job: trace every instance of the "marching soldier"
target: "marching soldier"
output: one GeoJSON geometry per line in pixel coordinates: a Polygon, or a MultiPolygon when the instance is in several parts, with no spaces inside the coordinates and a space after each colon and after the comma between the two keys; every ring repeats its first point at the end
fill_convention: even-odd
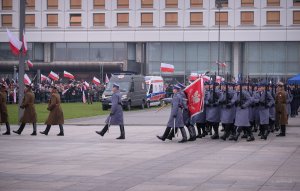
{"type": "Polygon", "coordinates": [[[24,109],[24,111],[23,115],[20,120],[21,124],[18,130],[16,131],[12,131],[15,133],[21,135],[22,132],[25,127],[26,123],[32,123],[33,127],[33,131],[31,135],[34,136],[38,135],[37,134],[37,128],[36,124],[37,120],[37,116],[34,105],[35,97],[34,93],[32,91],[32,86],[30,85],[26,85],[25,94],[20,107],[22,109],[24,109]]]}
{"type": "Polygon", "coordinates": [[[111,99],[112,106],[111,107],[111,112],[107,119],[106,120],[106,124],[102,131],[97,131],[95,132],[103,137],[108,130],[110,125],[119,125],[120,127],[120,131],[121,135],[116,139],[125,139],[125,133],[123,117],[123,112],[121,96],[119,90],[119,85],[117,84],[113,84],[112,93],[113,91],[113,93],[110,99],[111,99]]]}
{"type": "Polygon", "coordinates": [[[281,137],[286,135],[286,125],[288,120],[287,117],[288,116],[287,113],[286,102],[287,104],[287,95],[284,89],[284,85],[281,81],[280,83],[279,81],[278,86],[275,101],[276,117],[276,121],[280,126],[281,130],[280,134],[279,134],[275,136],[281,137]]]}
{"type": "Polygon", "coordinates": [[[7,107],[6,103],[7,101],[6,86],[4,84],[0,84],[0,89],[1,87],[0,92],[0,123],[5,123],[6,127],[6,132],[2,134],[5,135],[10,135],[10,125],[8,119],[8,114],[7,107]]]}
{"type": "Polygon", "coordinates": [[[242,89],[242,84],[240,84],[240,85],[235,88],[237,88],[233,98],[236,105],[235,124],[234,124],[237,128],[237,133],[234,138],[235,141],[237,141],[239,137],[241,132],[243,129],[247,132],[248,136],[247,141],[254,141],[254,137],[252,133],[249,121],[249,107],[251,104],[251,100],[250,96],[248,92],[242,89]]]}
{"type": "Polygon", "coordinates": [[[184,127],[183,117],[182,110],[182,106],[181,108],[182,102],[182,98],[180,94],[179,95],[180,87],[177,85],[176,84],[173,88],[173,92],[174,94],[171,103],[171,111],[168,123],[164,133],[162,136],[157,136],[157,138],[163,141],[170,136],[171,137],[173,136],[175,129],[179,128],[181,132],[182,136],[182,140],[178,142],[181,143],[183,143],[187,141],[187,136],[184,127]],[[171,129],[173,129],[172,131],[171,133],[171,129]]]}
{"type": "Polygon", "coordinates": [[[45,130],[39,133],[46,135],[48,135],[49,131],[50,131],[51,125],[59,125],[60,131],[60,133],[56,135],[59,136],[64,136],[64,131],[63,127],[64,121],[64,117],[62,109],[60,103],[61,105],[61,101],[60,96],[57,90],[57,87],[53,86],[51,89],[51,97],[48,103],[47,111],[48,109],[50,112],[48,117],[45,123],[47,125],[45,130]]]}

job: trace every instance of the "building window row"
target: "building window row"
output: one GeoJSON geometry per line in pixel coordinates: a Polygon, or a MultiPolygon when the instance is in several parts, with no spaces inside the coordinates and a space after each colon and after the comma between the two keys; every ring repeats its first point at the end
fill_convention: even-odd
{"type": "MultiPolygon", "coordinates": [[[[280,11],[267,11],[266,16],[266,25],[280,25],[280,11]]],[[[241,25],[254,25],[254,11],[242,11],[240,14],[240,21],[241,25]]],[[[166,12],[165,15],[165,26],[178,26],[178,12],[166,12]]],[[[203,12],[190,12],[190,26],[199,26],[203,25],[203,12]]],[[[215,25],[228,25],[228,12],[215,12],[215,25]]],[[[141,26],[153,26],[153,13],[146,12],[148,13],[141,13],[141,26]]],[[[105,13],[93,13],[93,26],[105,26],[105,13]]],[[[117,13],[117,26],[129,26],[129,13],[117,13]]],[[[1,14],[1,21],[2,27],[12,27],[13,16],[12,14],[1,14]]],[[[70,21],[69,19],[70,26],[81,26],[82,20],[82,14],[70,14],[70,21]]],[[[58,26],[58,14],[47,14],[47,26],[58,26]]],[[[26,14],[25,19],[25,27],[35,27],[35,14],[26,14]]],[[[293,11],[293,24],[300,25],[300,11],[293,11]]]]}

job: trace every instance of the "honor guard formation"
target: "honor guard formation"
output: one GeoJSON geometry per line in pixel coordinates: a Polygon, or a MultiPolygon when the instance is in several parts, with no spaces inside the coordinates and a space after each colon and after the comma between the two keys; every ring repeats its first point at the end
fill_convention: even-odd
{"type": "MultiPolygon", "coordinates": [[[[282,137],[286,135],[286,126],[288,123],[288,118],[297,116],[300,103],[300,89],[295,85],[287,85],[280,82],[275,83],[266,80],[253,83],[240,80],[236,83],[216,80],[216,75],[205,82],[201,81],[203,86],[201,111],[192,115],[188,97],[185,91],[187,87],[180,83],[173,85],[173,96],[163,99],[164,103],[171,105],[171,112],[163,135],[157,137],[160,141],[171,140],[180,132],[183,138],[178,143],[183,143],[189,141],[194,141],[198,138],[203,138],[209,135],[211,139],[231,140],[236,141],[243,138],[250,142],[255,140],[254,134],[266,141],[270,133],[281,131],[275,136],[282,137]],[[188,131],[189,136],[187,135],[186,128],[188,131]]],[[[121,93],[119,83],[125,84],[132,84],[134,80],[132,76],[119,75],[115,78],[117,83],[108,84],[108,88],[102,97],[102,103],[107,105],[102,109],[105,110],[111,106],[111,111],[105,122],[106,124],[101,131],[96,131],[100,136],[104,136],[108,132],[111,125],[116,125],[120,127],[120,136],[116,139],[125,139],[125,132],[123,114],[123,107],[130,108],[130,101],[126,100],[131,93],[124,94],[125,90],[121,93]]],[[[61,106],[61,101],[60,94],[56,86],[52,84],[47,110],[49,111],[49,115],[45,122],[46,128],[40,133],[47,136],[52,125],[59,125],[59,136],[64,136],[64,115],[61,106]]],[[[35,108],[35,95],[31,84],[27,84],[24,92],[25,94],[20,108],[24,110],[23,115],[20,120],[20,125],[19,129],[13,132],[20,136],[27,123],[31,123],[33,127],[32,137],[37,135],[37,114],[35,108]]],[[[0,94],[0,123],[6,125],[6,132],[2,135],[11,135],[10,125],[8,121],[6,85],[2,82],[0,94]]],[[[143,103],[144,96],[141,97],[142,102],[136,104],[142,104],[142,109],[145,104],[149,106],[154,101],[159,101],[162,97],[161,90],[163,90],[163,78],[153,78],[152,82],[148,79],[149,90],[155,85],[156,92],[152,93],[156,96],[147,95],[148,103],[143,103]]],[[[138,76],[134,81],[142,89],[126,90],[127,91],[137,95],[136,91],[145,93],[146,89],[145,84],[144,77],[138,76]]],[[[200,98],[194,96],[192,100],[199,104],[200,98]]],[[[201,95],[197,91],[196,96],[201,95]]]]}

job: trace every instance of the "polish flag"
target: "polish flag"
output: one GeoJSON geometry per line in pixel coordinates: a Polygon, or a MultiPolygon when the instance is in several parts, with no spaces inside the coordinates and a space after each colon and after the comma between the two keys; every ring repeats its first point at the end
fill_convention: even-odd
{"type": "Polygon", "coordinates": [[[224,62],[219,64],[221,65],[219,66],[223,67],[227,67],[227,64],[224,62]]]}
{"type": "Polygon", "coordinates": [[[204,82],[210,81],[210,77],[204,74],[201,74],[199,75],[201,79],[202,78],[204,82]]]}
{"type": "Polygon", "coordinates": [[[85,80],[84,85],[87,87],[91,86],[89,84],[89,82],[88,84],[85,80]]]}
{"type": "Polygon", "coordinates": [[[73,75],[70,73],[66,71],[64,71],[64,77],[70,79],[74,79],[75,78],[74,75],[73,75]]]}
{"type": "Polygon", "coordinates": [[[29,60],[26,61],[28,62],[26,62],[29,68],[32,68],[33,67],[33,63],[29,60]]]}
{"type": "Polygon", "coordinates": [[[199,75],[196,73],[191,73],[191,75],[189,77],[189,81],[196,81],[194,80],[198,79],[199,75]]]}
{"type": "Polygon", "coordinates": [[[105,82],[106,84],[109,83],[109,79],[106,73],[105,82]]]}
{"type": "Polygon", "coordinates": [[[59,80],[59,75],[55,73],[52,71],[51,71],[49,75],[49,76],[52,80],[57,81],[59,80]]]}
{"type": "Polygon", "coordinates": [[[161,67],[160,68],[161,72],[165,72],[172,73],[174,72],[174,65],[163,63],[161,63],[161,67]]]}
{"type": "Polygon", "coordinates": [[[26,85],[30,85],[31,83],[31,81],[27,74],[24,74],[24,84],[26,85]]]}
{"type": "Polygon", "coordinates": [[[48,79],[45,75],[41,74],[41,81],[44,81],[48,79]]]}
{"type": "Polygon", "coordinates": [[[223,82],[224,81],[226,80],[222,77],[221,76],[217,76],[216,78],[216,82],[219,83],[223,82]]]}
{"type": "Polygon", "coordinates": [[[15,92],[17,92],[16,89],[17,88],[14,88],[13,95],[14,104],[15,103],[17,103],[17,93],[15,92]]]}
{"type": "Polygon", "coordinates": [[[200,78],[196,80],[183,90],[187,98],[188,102],[188,107],[190,114],[191,118],[204,111],[204,98],[205,94],[203,78],[200,78]]]}
{"type": "Polygon", "coordinates": [[[20,41],[7,29],[7,34],[9,38],[10,47],[12,52],[15,56],[18,56],[22,47],[22,42],[20,41]]]}
{"type": "Polygon", "coordinates": [[[23,55],[26,55],[28,49],[27,44],[27,42],[24,31],[23,34],[23,41],[22,39],[23,43],[22,41],[23,45],[23,50],[22,48],[23,55]]]}
{"type": "Polygon", "coordinates": [[[99,79],[95,77],[94,76],[92,82],[97,85],[100,85],[101,84],[99,79]]]}

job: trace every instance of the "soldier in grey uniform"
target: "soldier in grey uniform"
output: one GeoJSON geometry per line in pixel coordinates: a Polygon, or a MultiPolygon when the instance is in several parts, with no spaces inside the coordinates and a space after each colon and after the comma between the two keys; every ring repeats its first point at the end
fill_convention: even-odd
{"type": "Polygon", "coordinates": [[[249,107],[251,104],[251,98],[249,94],[246,90],[243,90],[241,86],[243,84],[239,84],[236,88],[236,92],[233,99],[235,103],[236,107],[235,122],[235,126],[237,127],[236,134],[234,138],[235,141],[237,141],[239,137],[241,132],[243,129],[247,132],[248,136],[247,141],[254,141],[254,137],[251,130],[249,119],[249,107]]]}
{"type": "Polygon", "coordinates": [[[287,99],[286,103],[288,104],[286,104],[288,119],[290,115],[291,117],[291,103],[293,99],[293,95],[292,95],[289,87],[287,86],[285,86],[286,91],[287,95],[287,99]]]}
{"type": "MultiPolygon", "coordinates": [[[[206,119],[208,123],[208,125],[212,127],[214,131],[214,135],[211,136],[212,139],[219,139],[219,132],[220,114],[220,107],[219,103],[221,98],[220,90],[217,90],[214,86],[213,89],[209,91],[208,96],[208,100],[206,104],[207,108],[206,109],[206,119]]],[[[217,87],[218,83],[214,82],[212,82],[215,87],[216,85],[217,87]]]]}
{"type": "Polygon", "coordinates": [[[222,83],[226,86],[222,86],[221,99],[220,98],[221,108],[221,122],[224,128],[224,134],[220,138],[225,141],[233,131],[234,129],[235,111],[235,103],[233,98],[235,93],[233,89],[229,89],[229,85],[226,81],[225,83],[222,83]]]}
{"type": "Polygon", "coordinates": [[[275,112],[276,114],[275,107],[275,102],[276,90],[275,92],[276,86],[273,84],[271,85],[272,87],[270,91],[271,94],[274,100],[274,103],[269,109],[270,116],[269,121],[270,131],[273,132],[274,132],[275,128],[275,112]]]}
{"type": "Polygon", "coordinates": [[[183,143],[187,141],[187,136],[184,127],[183,117],[182,110],[182,96],[179,94],[180,88],[177,84],[173,88],[173,92],[174,94],[171,103],[171,111],[168,123],[164,133],[162,136],[157,136],[157,138],[163,141],[170,136],[171,138],[175,132],[174,131],[175,128],[179,128],[180,129],[182,136],[182,140],[178,142],[181,143],[183,143]],[[172,133],[171,130],[171,129],[173,129],[172,133]]]}
{"type": "Polygon", "coordinates": [[[123,116],[123,112],[121,96],[119,90],[119,85],[115,83],[113,85],[112,91],[113,93],[110,99],[110,100],[112,104],[111,108],[111,112],[107,119],[106,120],[106,124],[102,130],[103,131],[97,131],[95,132],[103,137],[108,130],[110,125],[119,125],[120,127],[120,136],[117,138],[115,139],[125,139],[125,132],[123,116]]]}
{"type": "Polygon", "coordinates": [[[266,140],[268,136],[270,131],[269,126],[270,113],[270,109],[269,109],[273,104],[274,106],[274,100],[272,96],[269,91],[266,90],[266,88],[267,84],[263,83],[261,83],[260,82],[258,91],[255,95],[254,98],[254,102],[259,104],[258,110],[259,118],[259,123],[261,131],[261,139],[265,139],[266,140]]]}

